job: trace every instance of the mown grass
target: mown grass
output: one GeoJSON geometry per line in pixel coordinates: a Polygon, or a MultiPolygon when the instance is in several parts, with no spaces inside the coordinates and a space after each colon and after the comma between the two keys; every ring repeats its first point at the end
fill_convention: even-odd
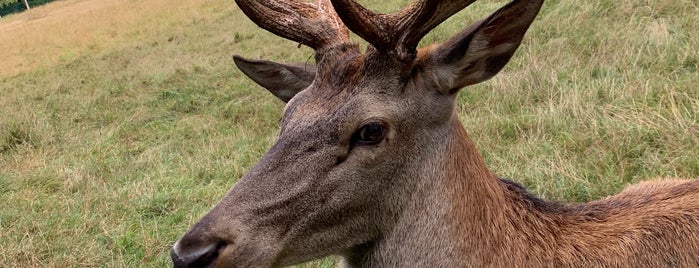
{"type": "MultiPolygon", "coordinates": [[[[31,12],[0,18],[0,25],[34,16],[22,31],[0,31],[0,56],[4,61],[0,74],[0,262],[12,267],[50,267],[83,266],[138,267],[167,266],[169,246],[217,201],[274,141],[283,104],[245,78],[231,63],[230,54],[284,61],[310,61],[311,51],[266,33],[247,20],[230,0],[112,1],[109,6],[76,16],[44,17],[31,12]]],[[[660,177],[699,177],[699,38],[699,7],[695,1],[547,1],[519,51],[503,72],[491,81],[463,90],[458,99],[461,119],[495,173],[521,182],[538,195],[554,200],[585,201],[613,194],[630,183],[660,177]]],[[[505,1],[481,1],[437,28],[423,43],[440,41],[502,5],[505,1]]],[[[409,1],[369,1],[365,4],[380,11],[394,10],[409,1]]],[[[65,0],[43,6],[44,11],[86,1],[65,0]]],[[[331,259],[309,265],[332,267],[331,259]]]]}

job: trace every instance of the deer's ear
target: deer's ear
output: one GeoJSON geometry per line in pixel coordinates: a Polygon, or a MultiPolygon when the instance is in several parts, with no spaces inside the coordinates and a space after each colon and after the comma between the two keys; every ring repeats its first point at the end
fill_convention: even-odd
{"type": "Polygon", "coordinates": [[[234,54],[233,59],[238,68],[251,79],[269,91],[274,95],[286,103],[299,92],[308,87],[312,82],[315,76],[316,70],[315,65],[311,64],[306,65],[302,64],[283,64],[270,61],[260,60],[254,60],[246,59],[234,54]]]}
{"type": "Polygon", "coordinates": [[[463,87],[484,81],[492,77],[500,71],[510,59],[520,44],[525,33],[536,16],[543,1],[524,1],[514,1],[503,7],[487,18],[472,25],[442,44],[424,49],[420,53],[418,65],[424,70],[422,79],[430,84],[438,90],[447,93],[454,93],[463,87]]]}

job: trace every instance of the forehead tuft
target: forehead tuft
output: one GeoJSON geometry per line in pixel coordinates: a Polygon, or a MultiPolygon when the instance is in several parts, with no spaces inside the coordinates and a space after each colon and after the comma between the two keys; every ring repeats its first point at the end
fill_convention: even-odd
{"type": "Polygon", "coordinates": [[[347,53],[345,54],[339,55],[333,60],[324,60],[318,63],[318,71],[311,87],[315,89],[321,89],[326,91],[331,90],[341,91],[356,85],[360,78],[362,71],[364,57],[358,53],[347,53]]]}

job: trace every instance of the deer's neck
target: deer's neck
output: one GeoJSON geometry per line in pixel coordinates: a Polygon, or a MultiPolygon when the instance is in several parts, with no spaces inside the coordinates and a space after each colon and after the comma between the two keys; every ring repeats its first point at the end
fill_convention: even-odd
{"type": "MultiPolygon", "coordinates": [[[[353,267],[459,267],[491,265],[498,263],[497,258],[507,257],[508,251],[517,249],[513,245],[533,238],[525,237],[531,229],[542,233],[542,225],[547,225],[540,209],[520,204],[522,196],[527,193],[516,184],[498,179],[487,167],[460,123],[455,119],[449,139],[442,147],[436,162],[420,167],[425,172],[418,178],[413,192],[402,201],[407,204],[396,223],[378,240],[358,247],[345,258],[346,266],[353,267]]],[[[538,237],[533,239],[534,243],[542,239],[538,237]]]]}
{"type": "Polygon", "coordinates": [[[496,264],[510,252],[516,249],[511,246],[529,238],[521,236],[528,230],[539,228],[543,223],[543,218],[537,208],[524,206],[518,192],[512,191],[515,184],[500,180],[490,171],[460,122],[456,120],[453,125],[452,140],[447,143],[441,164],[443,172],[436,174],[441,183],[436,184],[432,198],[438,199],[445,204],[441,215],[428,220],[436,227],[442,225],[444,229],[434,233],[434,239],[442,242],[432,250],[448,249],[449,253],[439,257],[448,262],[444,267],[479,267],[496,264]]]}

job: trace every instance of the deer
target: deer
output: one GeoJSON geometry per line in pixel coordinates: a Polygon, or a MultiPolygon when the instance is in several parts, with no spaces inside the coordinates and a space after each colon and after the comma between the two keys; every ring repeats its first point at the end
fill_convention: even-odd
{"type": "Polygon", "coordinates": [[[543,4],[543,0],[513,0],[490,15],[444,41],[418,48],[421,39],[443,21],[476,1],[417,0],[392,13],[378,14],[351,0],[290,1],[235,0],[243,13],[259,26],[276,35],[314,49],[315,64],[280,63],[234,56],[235,65],[245,74],[285,103],[277,141],[216,205],[175,242],[169,254],[175,267],[282,267],[330,256],[339,256],[342,267],[699,267],[699,179],[658,179],[632,185],[616,195],[585,203],[567,203],[541,200],[516,182],[498,178],[486,165],[458,117],[455,98],[461,89],[489,79],[501,71],[516,51],[543,4]],[[365,49],[350,40],[350,31],[368,43],[365,49]]]}

